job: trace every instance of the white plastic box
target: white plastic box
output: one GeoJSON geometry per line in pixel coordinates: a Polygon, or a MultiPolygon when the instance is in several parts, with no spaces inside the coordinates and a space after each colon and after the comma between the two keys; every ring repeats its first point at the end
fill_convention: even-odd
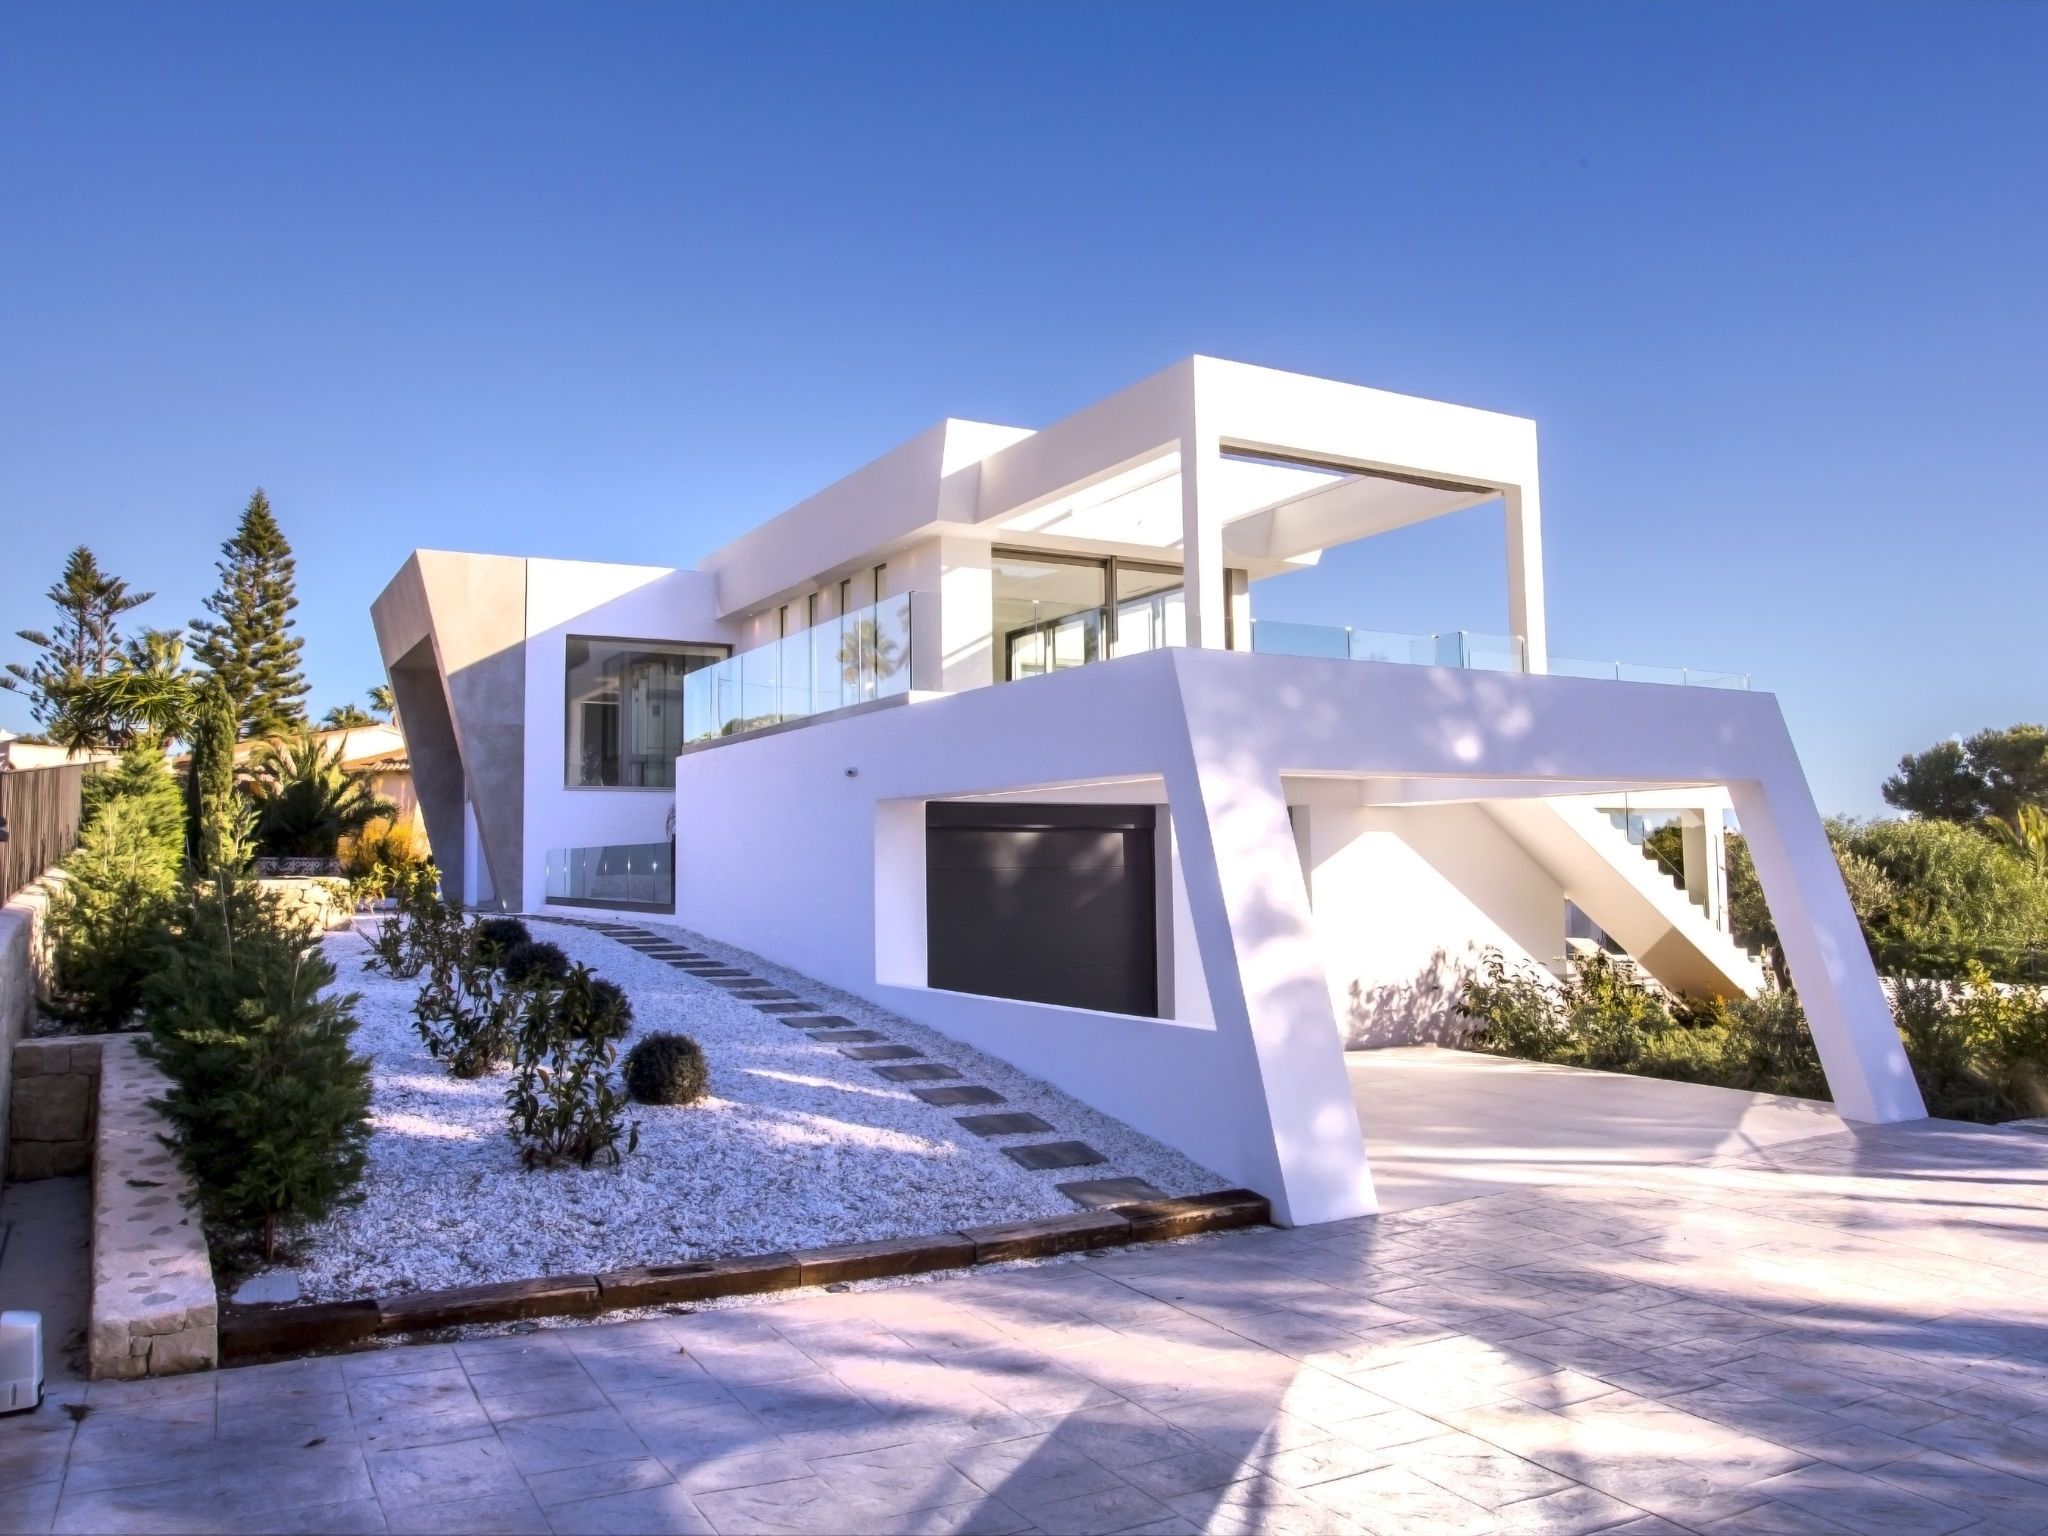
{"type": "Polygon", "coordinates": [[[44,1379],[41,1322],[40,1314],[32,1311],[0,1311],[0,1413],[28,1411],[40,1405],[44,1379]]]}

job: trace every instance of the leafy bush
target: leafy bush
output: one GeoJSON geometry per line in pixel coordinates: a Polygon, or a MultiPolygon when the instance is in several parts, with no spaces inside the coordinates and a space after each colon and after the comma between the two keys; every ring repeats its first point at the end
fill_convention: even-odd
{"type": "Polygon", "coordinates": [[[510,945],[504,951],[498,965],[506,978],[517,987],[532,987],[551,982],[560,982],[568,976],[570,969],[568,957],[558,946],[549,942],[528,940],[510,945]]]}
{"type": "Polygon", "coordinates": [[[514,1082],[506,1094],[512,1134],[526,1168],[552,1167],[571,1160],[585,1169],[600,1161],[621,1162],[620,1139],[626,1138],[626,1152],[637,1149],[638,1125],[624,1125],[625,1096],[611,1077],[617,1044],[630,1027],[630,1010],[615,987],[608,993],[587,968],[577,964],[558,985],[540,985],[526,994],[515,1045],[514,1082]]]}
{"type": "Polygon", "coordinates": [[[52,942],[52,997],[43,1005],[52,1015],[84,1030],[112,1030],[126,1025],[139,1005],[156,943],[177,896],[184,851],[184,823],[181,796],[159,747],[147,744],[126,754],[115,767],[87,778],[83,790],[83,829],[79,846],[61,863],[65,878],[53,893],[48,919],[52,942]]]}
{"type": "Polygon", "coordinates": [[[507,916],[495,916],[479,920],[477,927],[478,935],[484,940],[497,945],[507,951],[519,945],[532,942],[532,935],[526,924],[518,918],[507,916]]]}
{"type": "Polygon", "coordinates": [[[660,1031],[641,1038],[626,1055],[622,1074],[633,1099],[649,1104],[682,1105],[696,1101],[704,1093],[709,1071],[701,1048],[687,1035],[660,1031]]]}
{"type": "Polygon", "coordinates": [[[335,852],[358,897],[379,898],[387,895],[413,871],[429,862],[429,848],[425,835],[416,818],[379,817],[367,821],[359,832],[340,837],[335,852]]]}
{"type": "Polygon", "coordinates": [[[43,1005],[54,1016],[87,1031],[119,1029],[128,1023],[141,1001],[159,935],[177,897],[179,860],[169,854],[156,834],[148,806],[116,800],[102,807],[72,854],[63,861],[65,879],[53,892],[48,915],[52,942],[52,995],[43,1005]]]}
{"type": "Polygon", "coordinates": [[[462,919],[459,911],[439,899],[439,871],[430,863],[391,873],[390,894],[395,898],[396,908],[380,925],[371,941],[372,957],[364,963],[367,970],[382,970],[396,978],[409,979],[418,975],[431,955],[452,950],[459,944],[462,919]]]}
{"type": "Polygon", "coordinates": [[[1661,992],[1637,979],[1627,965],[1599,952],[1576,962],[1564,980],[1533,970],[1510,972],[1498,951],[1487,952],[1480,976],[1468,981],[1460,1010],[1478,1026],[1466,1039],[1467,1047],[1523,1059],[1803,1097],[1829,1098],[1824,1073],[1796,997],[1786,992],[1754,998],[1667,1001],[1661,992]]]}
{"type": "Polygon", "coordinates": [[[1962,982],[1910,981],[1898,985],[1894,1011],[1929,1112],[1940,1117],[1992,1122],[2048,1114],[2048,995],[2033,987],[2001,986],[1979,965],[1971,965],[1962,982]]]}
{"type": "Polygon", "coordinates": [[[356,996],[320,997],[336,977],[303,913],[229,874],[191,892],[162,947],[144,998],[153,1051],[173,1085],[160,1106],[172,1126],[171,1145],[197,1184],[210,1217],[240,1230],[259,1230],[264,1259],[275,1258],[280,1226],[318,1219],[352,1196],[364,1170],[369,1132],[370,1064],[351,1050],[356,996]]]}
{"type": "Polygon", "coordinates": [[[478,924],[465,921],[455,909],[442,907],[447,916],[417,930],[425,942],[427,979],[414,1003],[416,1029],[432,1055],[446,1061],[452,1076],[474,1078],[486,1074],[511,1053],[515,1032],[528,992],[501,972],[502,947],[481,935],[478,924]]]}
{"type": "Polygon", "coordinates": [[[2031,951],[2048,942],[2048,888],[2027,859],[1975,827],[1939,820],[1832,821],[1829,828],[1854,906],[1879,969],[1893,975],[1961,978],[1974,960],[1996,979],[2014,979],[2031,951]]]}

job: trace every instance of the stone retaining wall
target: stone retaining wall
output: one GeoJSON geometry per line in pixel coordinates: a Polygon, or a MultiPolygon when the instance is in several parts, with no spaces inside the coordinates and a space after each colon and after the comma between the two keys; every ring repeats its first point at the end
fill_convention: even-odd
{"type": "MultiPolygon", "coordinates": [[[[46,991],[47,963],[44,917],[49,895],[47,882],[23,890],[0,908],[0,1146],[6,1146],[10,1138],[9,1115],[12,1093],[13,1052],[16,1043],[26,1035],[38,997],[46,991]]],[[[7,1177],[5,1168],[0,1166],[0,1181],[7,1177]]]]}
{"type": "Polygon", "coordinates": [[[16,1180],[30,1180],[90,1172],[92,1165],[103,1037],[60,1037],[18,1041],[11,1050],[12,1083],[9,1095],[7,1177],[16,1180]]]}
{"type": "Polygon", "coordinates": [[[93,1238],[89,1373],[93,1379],[159,1376],[212,1368],[218,1364],[218,1304],[206,1242],[193,1190],[160,1138],[166,1125],[149,1101],[164,1094],[168,1083],[157,1068],[138,1054],[136,1037],[116,1037],[103,1041],[93,1175],[93,1238]]]}

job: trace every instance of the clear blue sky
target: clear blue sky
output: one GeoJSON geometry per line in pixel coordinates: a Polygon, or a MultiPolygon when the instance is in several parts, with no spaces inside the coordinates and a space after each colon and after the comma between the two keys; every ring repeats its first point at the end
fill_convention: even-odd
{"type": "MultiPolygon", "coordinates": [[[[380,679],[366,606],[415,545],[682,564],[947,414],[1038,426],[1195,350],[1533,416],[1542,430],[1553,647],[1564,653],[1744,669],[1781,697],[1823,809],[1868,812],[1895,757],[1951,733],[2048,716],[2048,603],[2048,6],[1093,7],[115,6],[0,7],[0,632],[48,622],[40,594],[77,541],[158,599],[135,617],[164,625],[197,615],[217,550],[253,486],[266,487],[299,554],[300,621],[318,711],[380,679]]],[[[1468,515],[1359,548],[1259,599],[1267,615],[1422,630],[1501,627],[1499,531],[1468,515]]],[[[0,694],[0,726],[27,728],[21,702],[0,694]]]]}

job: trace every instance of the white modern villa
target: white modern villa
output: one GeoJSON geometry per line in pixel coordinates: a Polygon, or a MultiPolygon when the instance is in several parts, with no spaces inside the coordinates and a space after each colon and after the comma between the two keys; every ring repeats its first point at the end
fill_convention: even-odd
{"type": "Polygon", "coordinates": [[[1555,970],[1576,943],[1607,942],[1677,993],[1753,993],[1764,974],[1727,933],[1723,839],[1731,814],[1747,840],[1842,1115],[1871,1123],[1925,1113],[1776,701],[1736,677],[1563,662],[1546,647],[1536,426],[1530,420],[1197,356],[1040,430],[947,419],[686,569],[416,551],[373,606],[375,625],[407,734],[416,789],[449,893],[479,907],[591,917],[593,909],[653,913],[841,988],[1018,1065],[1263,1194],[1290,1225],[1376,1209],[1344,1049],[1447,1038],[1461,981],[1486,950],[1555,970]],[[1415,636],[1264,622],[1256,585],[1353,541],[1485,504],[1503,511],[1510,634],[1415,636]],[[1683,825],[1683,883],[1644,854],[1643,827],[1683,825]]]}

